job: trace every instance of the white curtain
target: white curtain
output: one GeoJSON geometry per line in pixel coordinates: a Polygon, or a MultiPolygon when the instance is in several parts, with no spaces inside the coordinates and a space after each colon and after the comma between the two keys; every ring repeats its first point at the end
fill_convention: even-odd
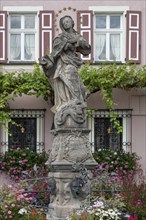
{"type": "Polygon", "coordinates": [[[11,49],[10,52],[11,60],[20,60],[21,58],[21,39],[20,35],[16,34],[12,34],[10,40],[11,49]]]}
{"type": "Polygon", "coordinates": [[[96,47],[95,56],[96,61],[99,60],[105,60],[106,58],[106,36],[107,35],[103,34],[98,35],[100,34],[96,35],[96,44],[95,49],[96,47]]]}
{"type": "Polygon", "coordinates": [[[110,36],[110,59],[113,60],[120,60],[120,35],[118,34],[113,34],[111,35],[110,36]]]}
{"type": "Polygon", "coordinates": [[[26,35],[25,36],[25,41],[24,50],[25,52],[24,56],[26,60],[34,60],[35,48],[34,44],[35,46],[35,38],[33,34],[28,34],[26,35]]]}

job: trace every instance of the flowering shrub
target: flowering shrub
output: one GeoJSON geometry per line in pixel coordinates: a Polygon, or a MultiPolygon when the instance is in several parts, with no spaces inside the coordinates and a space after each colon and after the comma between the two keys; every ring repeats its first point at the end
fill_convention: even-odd
{"type": "Polygon", "coordinates": [[[94,156],[94,157],[98,164],[97,166],[97,170],[100,167],[102,167],[102,170],[108,170],[108,172],[119,172],[123,174],[125,174],[130,171],[132,170],[136,170],[137,166],[137,161],[138,163],[139,158],[135,153],[131,153],[122,151],[119,151],[115,152],[111,150],[101,149],[100,149],[92,155],[94,156]]]}
{"type": "MultiPolygon", "coordinates": [[[[0,205],[0,219],[7,219],[7,217],[16,220],[20,219],[24,219],[43,220],[45,215],[42,211],[39,218],[39,210],[38,205],[40,208],[44,206],[48,207],[50,196],[50,192],[48,192],[48,183],[47,179],[48,173],[48,169],[45,164],[48,158],[48,156],[45,152],[38,154],[28,149],[17,148],[16,150],[12,149],[5,153],[5,155],[1,155],[0,164],[0,170],[1,174],[0,179],[0,184],[3,188],[3,193],[9,190],[10,200],[16,201],[15,207],[11,207],[12,204],[10,203],[7,210],[5,206],[0,205]],[[17,185],[17,189],[13,190],[9,188],[4,187],[4,184],[11,185],[17,185]],[[10,211],[9,214],[14,214],[8,216],[6,211],[10,211]],[[37,206],[37,209],[33,208],[37,206]],[[3,178],[6,180],[4,182],[3,178]],[[36,180],[37,177],[37,182],[36,180]],[[43,182],[42,180],[43,177],[43,182]]],[[[4,197],[3,195],[4,201],[2,202],[7,203],[5,195],[4,197]]]]}
{"type": "Polygon", "coordinates": [[[19,189],[20,185],[15,183],[15,187],[14,185],[4,185],[0,187],[0,219],[4,220],[8,219],[15,220],[39,220],[46,220],[45,216],[39,209],[39,211],[34,208],[30,205],[32,198],[30,193],[23,193],[25,189],[21,190],[19,189]]]}
{"type": "Polygon", "coordinates": [[[142,220],[146,220],[146,183],[141,167],[139,163],[139,159],[137,155],[133,153],[132,154],[123,152],[114,152],[109,150],[105,150],[101,149],[93,155],[98,163],[96,168],[93,172],[94,179],[91,181],[92,195],[91,193],[88,202],[82,210],[77,210],[72,213],[69,217],[69,219],[74,220],[91,220],[120,219],[135,220],[133,219],[142,220]]]}
{"type": "Polygon", "coordinates": [[[45,165],[45,161],[46,162],[48,157],[47,153],[44,152],[39,154],[34,152],[27,148],[18,148],[16,149],[11,149],[3,155],[1,155],[0,160],[0,171],[4,171],[5,172],[14,180],[18,181],[19,179],[23,179],[26,175],[27,174],[31,172],[31,176],[32,174],[32,173],[34,165],[36,165],[40,168],[38,169],[43,169],[43,174],[48,173],[48,171],[45,165]]]}
{"type": "Polygon", "coordinates": [[[146,181],[142,171],[139,169],[136,174],[136,178],[134,173],[129,175],[125,176],[122,177],[122,190],[121,194],[126,207],[128,212],[131,213],[132,213],[129,219],[130,220],[135,219],[142,220],[146,219],[146,181]]]}
{"type": "Polygon", "coordinates": [[[122,213],[120,210],[124,205],[122,202],[122,198],[118,197],[120,196],[118,194],[114,199],[106,200],[103,197],[99,198],[99,197],[95,200],[91,202],[90,206],[85,206],[81,209],[73,212],[69,217],[68,219],[71,220],[111,220],[112,219],[116,220],[121,219],[122,215],[122,213]],[[116,201],[118,198],[118,204],[116,201]]]}

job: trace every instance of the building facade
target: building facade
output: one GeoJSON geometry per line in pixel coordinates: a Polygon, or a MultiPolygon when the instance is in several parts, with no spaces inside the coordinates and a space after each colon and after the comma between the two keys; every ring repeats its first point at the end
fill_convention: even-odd
{"type": "MultiPolygon", "coordinates": [[[[92,53],[88,56],[81,58],[85,61],[90,61],[93,65],[97,66],[105,60],[110,63],[116,62],[121,65],[126,62],[132,62],[143,66],[146,62],[146,30],[145,26],[146,20],[146,0],[128,0],[102,0],[104,1],[96,0],[77,0],[71,1],[57,0],[53,1],[47,0],[28,0],[0,0],[0,62],[1,70],[12,71],[16,71],[20,69],[24,69],[32,72],[34,63],[39,63],[44,55],[52,50],[52,42],[54,37],[60,32],[59,25],[59,19],[65,15],[71,15],[75,22],[75,28],[88,40],[92,47],[92,53]]],[[[99,92],[91,95],[88,99],[87,103],[89,108],[96,109],[90,115],[88,119],[88,125],[91,130],[89,138],[93,150],[100,148],[111,148],[115,151],[121,149],[132,152],[136,152],[141,158],[141,162],[144,170],[146,173],[146,88],[141,89],[126,91],[118,89],[113,89],[113,95],[119,122],[123,128],[123,132],[119,135],[112,127],[109,117],[109,113],[105,105],[99,92]]],[[[29,147],[33,150],[40,152],[51,148],[53,137],[51,133],[53,122],[53,115],[51,111],[51,104],[46,102],[40,97],[23,95],[8,103],[10,107],[14,121],[21,124],[24,129],[18,129],[15,125],[8,124],[9,129],[13,135],[9,136],[7,131],[1,127],[0,132],[0,151],[5,152],[10,146],[21,147],[29,147]]]]}

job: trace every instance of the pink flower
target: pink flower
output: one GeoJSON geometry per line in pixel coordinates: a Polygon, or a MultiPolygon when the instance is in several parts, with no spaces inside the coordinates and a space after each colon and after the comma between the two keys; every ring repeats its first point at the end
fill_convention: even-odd
{"type": "Polygon", "coordinates": [[[10,215],[12,213],[9,209],[8,214],[10,215]]]}
{"type": "Polygon", "coordinates": [[[141,200],[137,200],[133,203],[135,203],[135,205],[141,205],[142,203],[142,201],[141,200]]]}
{"type": "Polygon", "coordinates": [[[132,215],[134,216],[131,216],[130,215],[129,220],[133,220],[138,219],[138,216],[136,215],[132,215]]]}
{"type": "Polygon", "coordinates": [[[23,195],[19,195],[17,198],[17,201],[21,201],[19,200],[24,199],[24,196],[23,195]]]}

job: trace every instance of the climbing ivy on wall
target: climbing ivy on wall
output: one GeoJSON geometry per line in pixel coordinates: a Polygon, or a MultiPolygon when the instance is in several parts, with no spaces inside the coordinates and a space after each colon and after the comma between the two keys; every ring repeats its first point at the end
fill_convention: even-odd
{"type": "MultiPolygon", "coordinates": [[[[146,65],[140,66],[132,65],[128,64],[118,65],[116,63],[108,65],[104,64],[96,66],[91,65],[87,63],[87,64],[83,65],[80,71],[80,76],[88,90],[91,94],[100,91],[102,95],[104,101],[111,114],[111,118],[114,122],[115,127],[118,127],[120,132],[121,130],[117,121],[116,120],[116,116],[114,110],[114,103],[112,93],[113,88],[120,88],[125,90],[129,90],[132,88],[141,88],[146,87],[146,65]]],[[[12,72],[4,73],[0,70],[0,124],[4,125],[4,120],[11,121],[11,118],[9,110],[9,104],[8,106],[9,100],[16,99],[14,98],[23,94],[39,96],[43,96],[45,100],[51,99],[53,103],[53,92],[47,78],[38,64],[35,64],[33,72],[27,72],[23,70],[20,70],[16,72],[12,72]]]]}

